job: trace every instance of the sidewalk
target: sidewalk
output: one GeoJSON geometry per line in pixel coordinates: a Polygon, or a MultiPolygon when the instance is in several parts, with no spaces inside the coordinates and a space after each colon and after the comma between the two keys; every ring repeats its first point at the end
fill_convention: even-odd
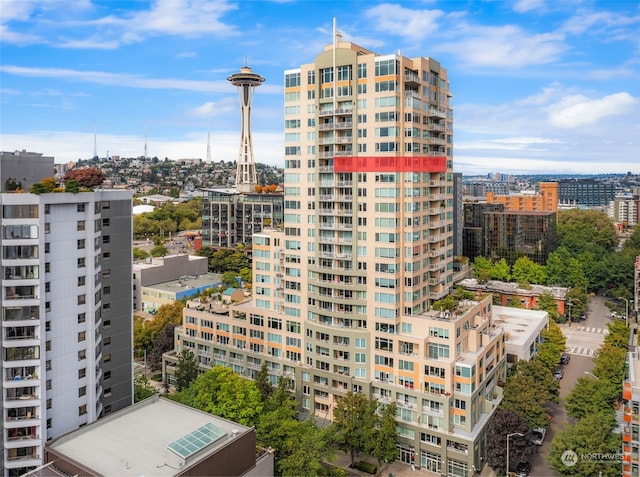
{"type": "MultiPolygon", "coordinates": [[[[413,477],[440,477],[446,475],[446,470],[443,463],[442,473],[433,472],[415,467],[414,471],[411,465],[396,461],[388,464],[384,464],[382,470],[379,474],[380,477],[413,477]]],[[[356,469],[349,468],[351,461],[350,455],[343,452],[337,452],[330,464],[336,467],[345,469],[350,477],[371,477],[371,475],[360,471],[356,469]]],[[[488,466],[485,465],[479,477],[496,477],[496,472],[488,466]]],[[[356,457],[356,461],[363,460],[376,464],[375,460],[361,457],[356,457]]]]}

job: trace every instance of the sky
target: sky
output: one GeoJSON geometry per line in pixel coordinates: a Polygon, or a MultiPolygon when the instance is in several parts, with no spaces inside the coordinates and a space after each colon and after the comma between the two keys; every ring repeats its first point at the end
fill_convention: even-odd
{"type": "Polygon", "coordinates": [[[240,142],[240,105],[236,88],[226,79],[246,64],[266,79],[253,97],[251,123],[255,162],[284,166],[283,99],[284,71],[309,63],[332,41],[333,18],[343,38],[382,55],[400,52],[404,57],[432,57],[448,70],[454,114],[454,170],[468,176],[496,172],[512,174],[575,174],[640,173],[640,1],[621,0],[451,0],[447,1],[195,0],[0,0],[0,151],[37,151],[62,162],[92,158],[96,149],[99,156],[139,157],[145,154],[163,159],[206,158],[209,136],[212,161],[236,161],[240,142]]]}

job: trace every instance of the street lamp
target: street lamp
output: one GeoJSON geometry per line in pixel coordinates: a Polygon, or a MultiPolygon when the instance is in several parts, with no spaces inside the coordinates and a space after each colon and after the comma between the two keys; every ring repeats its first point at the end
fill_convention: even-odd
{"type": "Polygon", "coordinates": [[[620,297],[620,299],[624,300],[626,304],[625,320],[627,328],[629,325],[628,317],[629,313],[629,300],[625,298],[620,297]]]}
{"type": "Polygon", "coordinates": [[[524,437],[524,434],[517,432],[515,433],[511,433],[507,434],[506,438],[507,446],[506,467],[506,475],[510,475],[510,470],[509,465],[510,461],[509,460],[510,456],[509,453],[509,441],[511,437],[515,435],[516,436],[524,437]]]}

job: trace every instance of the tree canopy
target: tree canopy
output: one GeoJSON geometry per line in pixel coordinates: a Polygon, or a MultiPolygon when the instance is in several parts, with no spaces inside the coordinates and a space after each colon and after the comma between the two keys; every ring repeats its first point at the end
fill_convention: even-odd
{"type": "Polygon", "coordinates": [[[71,180],[76,180],[81,187],[92,188],[101,184],[106,179],[106,175],[99,169],[95,167],[83,167],[69,170],[62,179],[65,184],[71,180]]]}

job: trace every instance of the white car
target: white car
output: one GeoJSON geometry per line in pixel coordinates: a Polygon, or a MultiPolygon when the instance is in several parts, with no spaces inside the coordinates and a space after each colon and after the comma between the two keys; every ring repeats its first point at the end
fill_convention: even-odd
{"type": "Polygon", "coordinates": [[[544,428],[536,428],[531,431],[532,439],[531,439],[533,444],[540,446],[542,445],[546,435],[547,430],[544,428]]]}

